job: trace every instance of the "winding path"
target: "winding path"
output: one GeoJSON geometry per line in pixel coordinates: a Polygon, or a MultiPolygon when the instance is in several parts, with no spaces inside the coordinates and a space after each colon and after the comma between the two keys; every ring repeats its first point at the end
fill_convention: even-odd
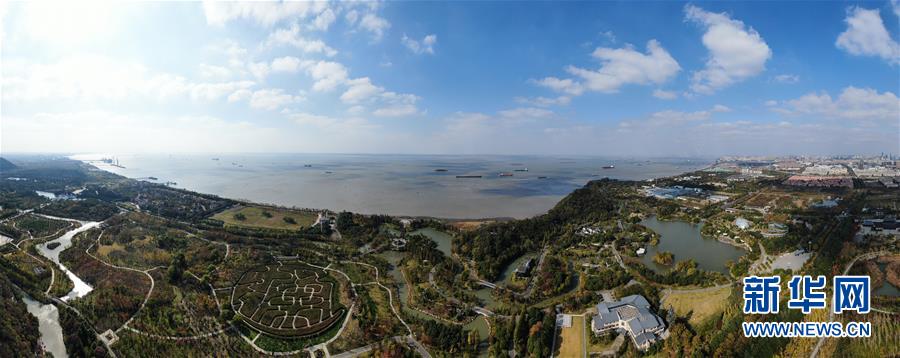
{"type": "MultiPolygon", "coordinates": [[[[846,275],[857,261],[861,260],[865,260],[872,259],[876,257],[885,255],[889,255],[892,253],[885,251],[876,251],[862,254],[855,257],[848,263],[843,272],[842,275],[846,275]]],[[[827,337],[820,337],[813,350],[810,355],[811,358],[815,358],[818,354],[827,337]]],[[[829,317],[827,321],[834,321],[834,314],[833,310],[829,310],[829,317]]],[[[885,311],[873,309],[873,310],[884,313],[890,313],[885,311]]]]}

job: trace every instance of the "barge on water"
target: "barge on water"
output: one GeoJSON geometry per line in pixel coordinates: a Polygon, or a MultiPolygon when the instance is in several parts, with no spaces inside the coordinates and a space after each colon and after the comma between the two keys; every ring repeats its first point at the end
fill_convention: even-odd
{"type": "Polygon", "coordinates": [[[480,175],[457,175],[456,178],[481,178],[484,176],[480,175]]]}

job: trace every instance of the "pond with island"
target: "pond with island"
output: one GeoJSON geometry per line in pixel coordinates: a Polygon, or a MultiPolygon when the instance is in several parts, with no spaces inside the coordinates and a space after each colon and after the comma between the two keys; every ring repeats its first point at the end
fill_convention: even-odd
{"type": "MultiPolygon", "coordinates": [[[[409,307],[407,300],[409,289],[404,278],[402,273],[399,268],[399,264],[406,253],[389,250],[376,254],[391,264],[392,268],[388,273],[398,285],[401,308],[405,314],[424,320],[436,320],[435,318],[409,307]]],[[[429,238],[437,244],[437,249],[449,257],[451,255],[452,239],[451,235],[442,231],[432,228],[424,228],[413,231],[409,234],[420,234],[429,238]]],[[[483,316],[479,316],[462,327],[467,331],[476,330],[482,339],[487,339],[490,334],[490,328],[487,319],[483,316]]],[[[479,293],[482,290],[477,290],[476,294],[480,298],[484,295],[479,293]]],[[[487,295],[492,303],[493,301],[488,290],[487,295]]]]}
{"type": "Polygon", "coordinates": [[[674,267],[674,262],[672,266],[661,265],[652,261],[655,254],[662,251],[672,252],[676,262],[692,259],[697,262],[699,268],[704,270],[720,272],[728,275],[728,261],[735,262],[747,252],[740,248],[711,239],[702,238],[701,231],[703,224],[694,224],[682,221],[662,221],[653,216],[639,222],[644,226],[660,235],[659,245],[645,247],[647,253],[639,258],[646,266],[658,272],[664,272],[674,267]]]}
{"type": "MultiPolygon", "coordinates": [[[[886,279],[885,279],[880,287],[875,288],[873,291],[875,296],[876,295],[894,297],[900,296],[900,289],[892,284],[886,279]]],[[[886,272],[887,263],[880,262],[876,264],[883,273],[886,272]]]]}

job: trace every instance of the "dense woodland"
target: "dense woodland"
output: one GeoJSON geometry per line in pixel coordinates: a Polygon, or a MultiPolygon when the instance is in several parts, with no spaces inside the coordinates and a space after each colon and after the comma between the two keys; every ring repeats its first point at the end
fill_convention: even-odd
{"type": "MultiPolygon", "coordinates": [[[[0,279],[0,325],[0,346],[4,347],[0,352],[0,357],[15,357],[29,355],[37,355],[40,351],[38,340],[39,336],[37,319],[26,311],[26,307],[21,300],[23,293],[14,286],[12,281],[5,275],[9,272],[4,269],[0,279]]],[[[0,263],[3,267],[8,268],[4,260],[0,257],[0,263]]]]}
{"type": "Polygon", "coordinates": [[[562,236],[563,231],[571,225],[576,225],[587,222],[607,220],[616,215],[618,208],[617,202],[625,197],[623,188],[632,184],[605,179],[590,182],[567,196],[546,214],[528,219],[502,222],[484,226],[472,231],[461,234],[459,240],[455,241],[455,248],[457,252],[474,260],[479,274],[490,280],[495,279],[506,266],[517,258],[527,253],[539,250],[550,241],[562,236]]]}

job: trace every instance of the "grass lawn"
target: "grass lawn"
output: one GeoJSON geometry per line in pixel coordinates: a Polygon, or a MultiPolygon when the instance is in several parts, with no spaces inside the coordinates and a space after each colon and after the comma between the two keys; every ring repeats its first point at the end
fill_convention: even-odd
{"type": "Polygon", "coordinates": [[[572,316],[572,323],[571,327],[561,328],[561,332],[559,338],[560,342],[559,357],[563,358],[567,357],[578,358],[584,357],[585,349],[585,335],[587,334],[585,330],[585,318],[582,316],[572,316]]]}
{"type": "Polygon", "coordinates": [[[724,305],[731,292],[730,287],[724,287],[711,291],[689,292],[681,292],[674,290],[665,297],[661,306],[667,307],[672,306],[679,316],[684,316],[693,310],[693,314],[690,319],[690,323],[695,324],[701,322],[706,318],[712,315],[720,312],[724,309],[724,305]]]}
{"type": "Polygon", "coordinates": [[[238,206],[219,213],[213,216],[213,219],[221,220],[227,225],[294,230],[311,226],[317,220],[317,213],[312,211],[306,211],[277,208],[254,206],[238,206]],[[296,223],[290,223],[284,219],[287,217],[293,219],[296,223]],[[243,215],[244,219],[239,221],[236,216],[243,215]],[[268,212],[269,216],[264,215],[268,212]]]}

